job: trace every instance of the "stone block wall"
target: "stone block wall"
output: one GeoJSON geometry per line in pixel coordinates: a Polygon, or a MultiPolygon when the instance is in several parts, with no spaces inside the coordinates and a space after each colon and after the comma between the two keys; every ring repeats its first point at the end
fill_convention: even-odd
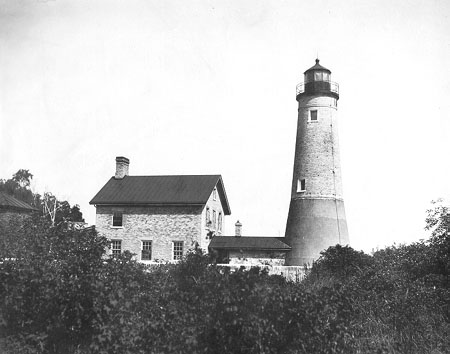
{"type": "Polygon", "coordinates": [[[336,99],[332,97],[322,96],[305,96],[299,102],[299,108],[293,182],[292,189],[292,196],[298,198],[313,198],[317,197],[324,198],[342,198],[342,187],[340,162],[337,112],[336,99]],[[297,184],[300,179],[306,179],[306,191],[302,192],[297,192],[297,184]],[[312,109],[317,111],[317,121],[311,121],[310,117],[312,109]]]}
{"type": "Polygon", "coordinates": [[[221,236],[225,234],[225,218],[220,197],[218,191],[214,199],[214,193],[211,194],[207,202],[202,211],[201,220],[201,241],[199,244],[205,253],[208,252],[208,247],[211,239],[207,237],[207,233],[212,230],[216,236],[221,236]],[[220,231],[216,222],[215,228],[213,225],[208,229],[206,223],[206,214],[209,207],[210,217],[212,221],[213,215],[213,211],[217,212],[216,213],[217,220],[220,212],[222,216],[222,228],[220,231]]]}
{"type": "Polygon", "coordinates": [[[193,248],[196,243],[201,244],[202,206],[127,206],[123,207],[101,206],[97,206],[96,224],[96,228],[99,233],[111,240],[121,240],[122,244],[122,251],[127,250],[136,254],[136,260],[141,260],[142,241],[152,241],[152,248],[151,261],[169,261],[173,260],[173,241],[183,241],[183,254],[186,254],[187,250],[193,248]],[[123,227],[112,227],[112,218],[114,212],[123,212],[123,227]]]}

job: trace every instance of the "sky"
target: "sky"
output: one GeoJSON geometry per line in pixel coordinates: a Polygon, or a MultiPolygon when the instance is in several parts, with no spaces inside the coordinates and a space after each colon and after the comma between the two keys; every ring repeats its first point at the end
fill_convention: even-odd
{"type": "Polygon", "coordinates": [[[0,178],[8,179],[19,169],[29,169],[34,176],[33,191],[40,193],[49,191],[72,204],[79,204],[87,223],[95,224],[95,208],[88,203],[115,172],[115,156],[130,158],[130,175],[222,174],[232,214],[226,218],[226,232],[233,235],[236,219],[243,223],[243,236],[284,236],[289,205],[297,121],[296,85],[303,81],[303,73],[319,57],[320,63],[332,71],[332,80],[340,84],[338,114],[344,196],[351,247],[368,252],[389,245],[414,242],[427,237],[424,219],[431,200],[441,197],[450,200],[450,2],[446,0],[305,1],[217,0],[122,0],[0,0],[0,178]]]}

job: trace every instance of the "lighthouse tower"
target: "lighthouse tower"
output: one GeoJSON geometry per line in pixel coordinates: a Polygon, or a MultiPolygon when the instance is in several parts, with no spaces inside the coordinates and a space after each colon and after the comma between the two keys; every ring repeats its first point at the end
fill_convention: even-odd
{"type": "Polygon", "coordinates": [[[298,120],[291,198],[286,230],[286,241],[293,248],[286,257],[286,265],[303,265],[311,262],[320,256],[320,252],[336,244],[348,244],[349,240],[343,198],[337,124],[337,102],[339,98],[338,84],[331,81],[331,71],[319,64],[319,59],[316,59],[316,64],[304,73],[304,82],[297,86],[298,120]]]}

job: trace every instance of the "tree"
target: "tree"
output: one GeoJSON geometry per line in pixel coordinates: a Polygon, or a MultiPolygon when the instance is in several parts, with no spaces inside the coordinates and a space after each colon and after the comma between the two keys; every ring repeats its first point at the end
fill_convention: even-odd
{"type": "Polygon", "coordinates": [[[65,221],[84,221],[82,214],[80,210],[78,205],[71,207],[69,201],[59,201],[54,195],[49,192],[46,192],[42,200],[44,216],[50,221],[53,226],[65,221]]]}
{"type": "Polygon", "coordinates": [[[13,179],[12,180],[18,183],[21,188],[26,188],[30,186],[31,178],[32,180],[33,176],[29,171],[30,170],[21,169],[13,175],[13,179]]]}
{"type": "Polygon", "coordinates": [[[12,196],[37,208],[40,212],[40,214],[50,221],[53,226],[63,221],[84,221],[79,205],[71,206],[68,201],[58,200],[51,192],[45,192],[43,196],[37,193],[33,193],[30,187],[33,174],[27,169],[19,169],[13,176],[12,178],[6,180],[0,179],[0,190],[12,196]]]}
{"type": "Polygon", "coordinates": [[[427,216],[425,221],[426,223],[425,230],[431,231],[431,238],[436,240],[437,239],[443,239],[447,237],[450,232],[450,209],[448,204],[441,198],[431,202],[434,207],[427,210],[427,216]]]}
{"type": "Polygon", "coordinates": [[[447,286],[450,282],[449,278],[450,270],[450,208],[448,203],[442,199],[440,199],[431,202],[434,207],[427,210],[426,224],[425,229],[432,232],[429,240],[430,252],[430,256],[434,261],[435,272],[445,277],[447,286]]]}
{"type": "Polygon", "coordinates": [[[6,180],[0,180],[0,190],[14,197],[31,205],[35,206],[37,205],[33,205],[34,200],[34,196],[30,188],[30,183],[32,176],[27,170],[20,170],[15,174],[14,173],[13,178],[6,180]]]}

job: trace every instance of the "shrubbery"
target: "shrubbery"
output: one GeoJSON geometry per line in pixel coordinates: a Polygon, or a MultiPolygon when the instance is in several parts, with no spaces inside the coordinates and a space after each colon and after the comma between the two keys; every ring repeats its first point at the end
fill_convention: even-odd
{"type": "Polygon", "coordinates": [[[370,256],[347,247],[336,246],[325,251],[302,283],[289,283],[279,276],[270,276],[259,269],[231,271],[211,264],[210,259],[198,251],[192,252],[179,264],[147,267],[134,261],[128,252],[114,258],[106,257],[107,240],[97,235],[94,230],[76,231],[60,226],[53,228],[37,219],[5,237],[4,247],[0,249],[0,347],[3,353],[280,353],[407,353],[444,352],[450,345],[446,336],[449,329],[448,252],[448,234],[439,232],[428,241],[407,246],[391,247],[370,256]]]}
{"type": "Polygon", "coordinates": [[[319,289],[333,283],[340,282],[344,291],[350,297],[353,316],[352,326],[350,331],[355,340],[353,349],[361,353],[445,353],[450,344],[448,333],[450,333],[450,323],[449,305],[450,301],[449,280],[450,239],[447,230],[447,218],[442,218],[428,228],[435,228],[431,238],[426,242],[422,241],[409,245],[393,246],[376,252],[370,256],[347,247],[335,246],[328,249],[314,265],[303,285],[311,289],[319,289]]]}
{"type": "Polygon", "coordinates": [[[282,277],[268,275],[258,269],[231,271],[210,264],[210,259],[198,251],[188,254],[185,260],[176,265],[160,265],[150,269],[132,260],[132,255],[128,253],[112,258],[104,256],[107,240],[95,234],[94,230],[72,231],[61,226],[56,228],[34,221],[17,232],[9,234],[9,240],[16,240],[12,249],[2,249],[0,270],[0,308],[1,344],[6,353],[222,353],[344,353],[350,348],[351,338],[349,333],[351,314],[349,301],[339,285],[310,292],[300,285],[287,283],[282,277]]]}

